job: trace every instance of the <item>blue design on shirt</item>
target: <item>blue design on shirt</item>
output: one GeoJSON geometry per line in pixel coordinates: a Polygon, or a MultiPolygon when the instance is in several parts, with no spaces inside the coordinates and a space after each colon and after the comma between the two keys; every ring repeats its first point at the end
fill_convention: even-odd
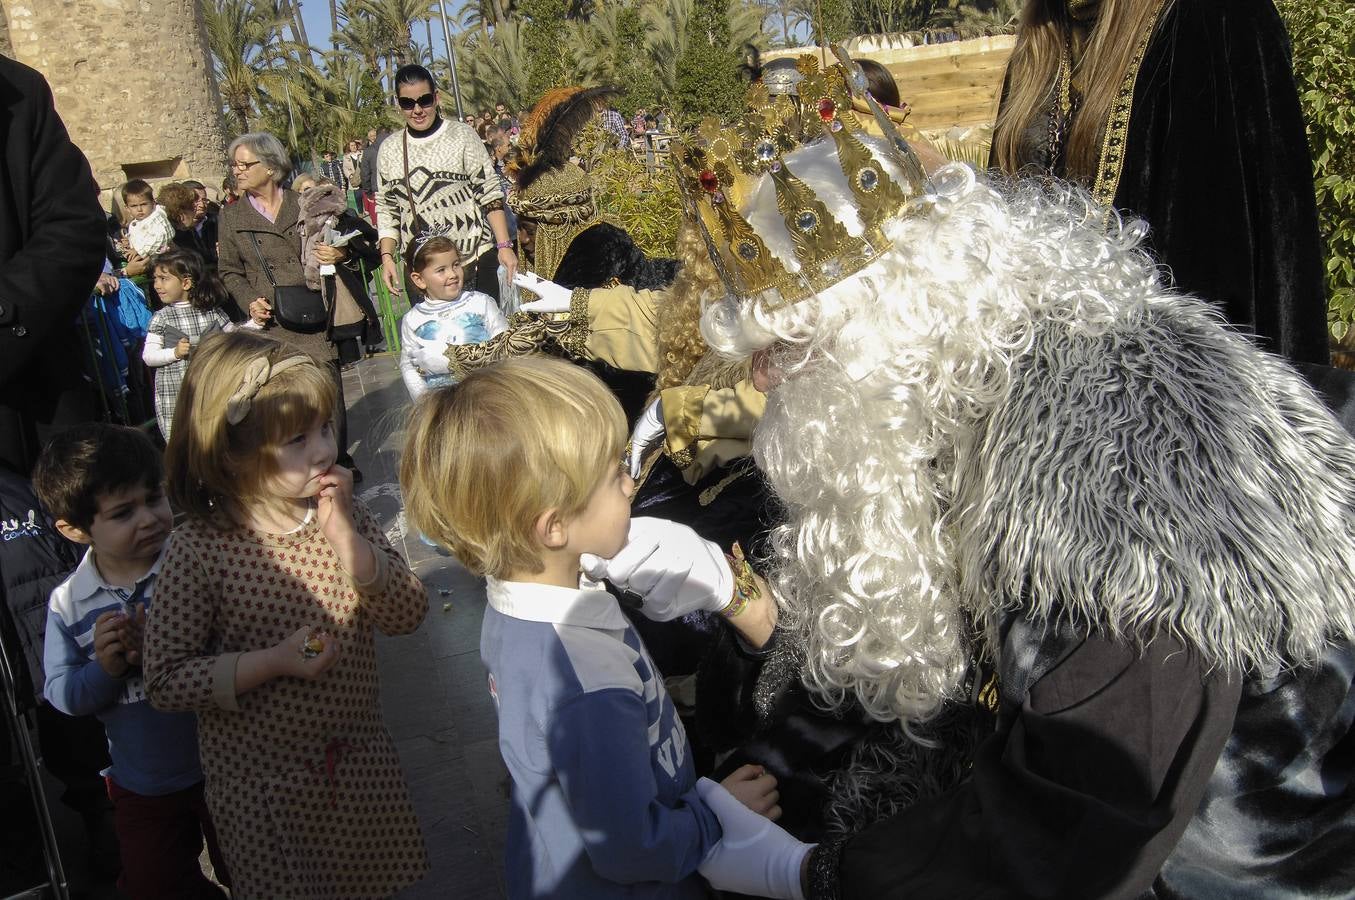
{"type": "Polygon", "coordinates": [[[462,331],[462,340],[455,342],[461,344],[483,343],[491,338],[486,326],[484,316],[479,314],[468,313],[458,316],[455,321],[462,331]]]}
{"type": "Polygon", "coordinates": [[[442,322],[437,319],[430,319],[416,328],[414,333],[422,340],[431,342],[436,341],[440,338],[442,329],[442,322]]]}

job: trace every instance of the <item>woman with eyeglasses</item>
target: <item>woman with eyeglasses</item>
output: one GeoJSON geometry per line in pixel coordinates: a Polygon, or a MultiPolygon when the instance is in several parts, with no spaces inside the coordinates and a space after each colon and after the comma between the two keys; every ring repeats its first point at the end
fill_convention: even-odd
{"type": "Polygon", "coordinates": [[[506,269],[506,282],[516,273],[518,263],[504,210],[504,192],[481,138],[471,126],[439,115],[437,87],[431,74],[424,67],[410,63],[396,72],[397,103],[407,126],[381,144],[377,159],[377,203],[383,278],[390,291],[405,290],[397,262],[414,238],[434,230],[452,239],[465,263],[466,286],[499,299],[499,267],[506,269]]]}
{"type": "MultiPolygon", "coordinates": [[[[330,341],[327,328],[315,333],[303,333],[287,328],[272,315],[276,286],[304,285],[299,194],[283,186],[292,171],[291,161],[280,141],[270,133],[258,132],[238,136],[228,148],[228,158],[240,200],[223,207],[219,216],[218,273],[241,311],[256,325],[275,338],[292,345],[318,359],[328,361],[338,390],[337,416],[339,452],[338,463],[352,470],[355,483],[363,478],[348,451],[347,431],[342,382],[335,347],[330,341]]],[[[341,264],[347,260],[347,250],[319,244],[316,259],[322,263],[341,264]]]]}

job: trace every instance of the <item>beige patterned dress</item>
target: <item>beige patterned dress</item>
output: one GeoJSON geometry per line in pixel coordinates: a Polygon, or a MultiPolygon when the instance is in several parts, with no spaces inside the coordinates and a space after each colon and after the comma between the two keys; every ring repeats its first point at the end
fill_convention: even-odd
{"type": "Polygon", "coordinates": [[[203,522],[190,522],[175,532],[156,587],[154,610],[145,637],[144,674],[150,699],[159,709],[196,711],[208,802],[231,873],[235,898],[292,898],[385,897],[420,879],[427,871],[426,851],[395,750],[381,717],[373,629],[389,634],[412,633],[427,614],[427,591],[387,540],[364,505],[354,503],[359,532],[377,547],[378,573],[370,585],[358,587],[343,570],[315,522],[290,535],[268,535],[239,528],[221,530],[203,522]],[[341,655],[334,666],[316,682],[282,676],[236,698],[234,680],[239,654],[273,646],[303,626],[323,627],[339,638],[341,655]]]}

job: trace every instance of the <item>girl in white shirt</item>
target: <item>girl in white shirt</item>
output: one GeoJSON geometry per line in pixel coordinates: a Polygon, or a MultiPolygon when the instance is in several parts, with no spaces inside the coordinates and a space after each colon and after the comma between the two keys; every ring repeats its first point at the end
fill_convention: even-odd
{"type": "Polygon", "coordinates": [[[463,290],[464,272],[460,254],[454,242],[446,236],[436,235],[415,240],[408,263],[411,281],[425,296],[402,317],[400,370],[412,400],[416,400],[431,387],[454,383],[449,374],[423,374],[415,364],[419,351],[429,347],[482,343],[507,330],[508,322],[494,299],[479,291],[463,290]]]}

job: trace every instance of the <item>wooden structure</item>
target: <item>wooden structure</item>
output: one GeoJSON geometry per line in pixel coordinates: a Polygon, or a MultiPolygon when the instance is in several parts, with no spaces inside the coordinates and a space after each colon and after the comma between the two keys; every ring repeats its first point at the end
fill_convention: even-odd
{"type": "MultiPolygon", "coordinates": [[[[965,40],[915,45],[904,35],[863,36],[850,41],[848,49],[855,58],[868,58],[883,64],[895,77],[902,100],[913,107],[908,123],[929,134],[958,128],[990,127],[995,119],[1007,62],[1015,43],[1014,35],[1002,34],[965,40]]],[[[764,60],[807,53],[819,54],[817,47],[767,51],[764,60]]]]}

